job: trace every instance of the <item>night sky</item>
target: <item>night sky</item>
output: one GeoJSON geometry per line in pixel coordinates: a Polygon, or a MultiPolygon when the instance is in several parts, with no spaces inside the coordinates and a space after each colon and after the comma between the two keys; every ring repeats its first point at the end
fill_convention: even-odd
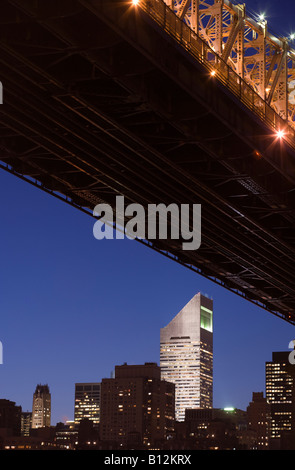
{"type": "MultiPolygon", "coordinates": [[[[135,241],[129,240],[96,240],[93,236],[93,218],[2,170],[0,174],[1,265],[0,274],[0,337],[4,350],[4,361],[0,368],[0,397],[14,401],[25,411],[31,411],[33,394],[37,383],[48,384],[52,395],[52,425],[74,417],[74,390],[76,382],[99,382],[102,378],[110,376],[115,366],[123,363],[136,364],[159,361],[160,328],[166,326],[185,304],[199,291],[214,299],[214,407],[233,406],[245,410],[252,398],[252,392],[265,391],[265,362],[271,360],[272,351],[288,350],[288,344],[295,336],[294,327],[269,313],[135,241]]],[[[273,31],[286,37],[295,29],[295,0],[263,1],[247,0],[248,10],[258,14],[264,12],[273,31]]]]}

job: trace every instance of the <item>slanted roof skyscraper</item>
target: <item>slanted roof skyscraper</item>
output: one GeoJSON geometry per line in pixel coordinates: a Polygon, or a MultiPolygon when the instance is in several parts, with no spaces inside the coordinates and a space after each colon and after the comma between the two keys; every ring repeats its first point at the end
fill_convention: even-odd
{"type": "Polygon", "coordinates": [[[200,293],[194,296],[176,316],[171,321],[166,327],[161,328],[160,337],[160,356],[161,378],[175,384],[175,417],[177,421],[183,421],[185,418],[185,409],[192,408],[213,408],[213,301],[200,293]]]}

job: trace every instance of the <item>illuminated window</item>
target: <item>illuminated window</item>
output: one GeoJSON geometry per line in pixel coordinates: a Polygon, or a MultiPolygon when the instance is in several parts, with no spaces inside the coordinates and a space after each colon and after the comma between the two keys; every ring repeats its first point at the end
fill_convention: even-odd
{"type": "Polygon", "coordinates": [[[211,332],[213,331],[213,327],[212,322],[213,312],[206,308],[202,306],[201,307],[201,328],[202,328],[211,332]]]}

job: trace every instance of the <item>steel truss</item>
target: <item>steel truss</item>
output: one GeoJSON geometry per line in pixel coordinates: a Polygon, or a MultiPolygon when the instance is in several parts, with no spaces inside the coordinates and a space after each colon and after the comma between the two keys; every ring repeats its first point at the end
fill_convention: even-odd
{"type": "Polygon", "coordinates": [[[268,31],[268,25],[266,19],[250,17],[247,13],[245,4],[235,4],[227,0],[164,0],[166,4],[198,34],[212,49],[217,54],[232,67],[234,71],[248,83],[282,118],[287,120],[291,126],[295,128],[295,52],[287,38],[278,38],[268,31]]]}
{"type": "MultiPolygon", "coordinates": [[[[193,47],[201,59],[215,57],[203,47],[205,41],[191,37],[191,43],[177,42],[162,26],[160,21],[166,21],[167,30],[182,33],[182,41],[187,41],[187,30],[192,31],[162,0],[145,0],[146,10],[133,8],[129,0],[51,0],[3,0],[1,15],[0,59],[1,77],[4,87],[4,102],[0,110],[0,166],[88,213],[100,202],[114,203],[115,195],[124,195],[127,203],[198,203],[202,203],[202,245],[196,252],[184,252],[177,240],[145,242],[154,249],[295,325],[295,191],[295,152],[293,147],[274,138],[272,128],[241,102],[240,95],[233,95],[227,87],[210,77],[204,63],[192,56],[193,47]],[[160,16],[154,7],[156,22],[147,9],[149,3],[159,7],[160,16]]],[[[241,46],[241,10],[234,34],[227,32],[228,42],[223,51],[240,72],[246,74],[240,62],[246,48],[241,46]]],[[[244,92],[263,101],[251,88],[233,70],[228,82],[235,86],[239,77],[244,92]]],[[[258,76],[262,69],[258,63],[252,76],[258,76]]],[[[219,48],[209,27],[213,48],[219,48]]],[[[189,17],[188,4],[182,12],[183,18],[189,17]]],[[[222,11],[217,3],[215,14],[222,11]]]]}

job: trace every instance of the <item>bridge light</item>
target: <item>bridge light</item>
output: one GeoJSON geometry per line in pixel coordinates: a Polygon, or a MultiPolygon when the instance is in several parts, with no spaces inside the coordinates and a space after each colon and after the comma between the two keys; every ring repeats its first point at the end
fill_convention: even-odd
{"type": "Polygon", "coordinates": [[[210,73],[211,76],[215,76],[216,75],[216,71],[214,70],[213,69],[210,73]]]}
{"type": "Polygon", "coordinates": [[[262,157],[261,153],[257,150],[253,150],[255,151],[253,153],[255,158],[259,159],[263,158],[262,157]]]}
{"type": "Polygon", "coordinates": [[[132,0],[132,4],[134,5],[138,5],[139,4],[139,0],[132,0]]]}
{"type": "Polygon", "coordinates": [[[282,139],[285,135],[285,132],[282,130],[278,130],[276,133],[278,139],[282,139]]]}
{"type": "Polygon", "coordinates": [[[290,37],[289,37],[292,42],[295,38],[295,33],[290,34],[290,37]]]}
{"type": "Polygon", "coordinates": [[[258,18],[260,22],[261,20],[261,22],[265,21],[265,13],[261,13],[258,18]]]}

